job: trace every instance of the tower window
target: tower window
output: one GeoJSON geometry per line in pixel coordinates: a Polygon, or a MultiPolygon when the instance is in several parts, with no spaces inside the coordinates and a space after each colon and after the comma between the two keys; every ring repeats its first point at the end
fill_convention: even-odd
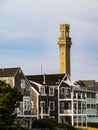
{"type": "Polygon", "coordinates": [[[64,30],[60,31],[60,37],[63,38],[64,38],[64,30]]]}

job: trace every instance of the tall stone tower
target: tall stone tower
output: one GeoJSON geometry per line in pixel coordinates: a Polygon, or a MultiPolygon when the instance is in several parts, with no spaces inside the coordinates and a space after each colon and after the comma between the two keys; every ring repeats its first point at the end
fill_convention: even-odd
{"type": "Polygon", "coordinates": [[[59,49],[60,53],[60,73],[68,73],[70,76],[70,50],[71,46],[72,42],[71,44],[71,39],[69,35],[69,33],[70,25],[68,24],[61,24],[60,27],[60,36],[58,40],[59,49]]]}

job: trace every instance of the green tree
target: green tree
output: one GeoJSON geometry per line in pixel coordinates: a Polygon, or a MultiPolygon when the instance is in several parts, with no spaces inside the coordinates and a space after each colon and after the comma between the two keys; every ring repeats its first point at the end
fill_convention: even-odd
{"type": "Polygon", "coordinates": [[[13,125],[15,121],[17,115],[16,115],[14,111],[15,111],[15,107],[16,109],[19,105],[19,103],[22,99],[22,96],[20,92],[14,87],[13,88],[8,84],[2,81],[0,81],[0,125],[6,126],[13,125]]]}

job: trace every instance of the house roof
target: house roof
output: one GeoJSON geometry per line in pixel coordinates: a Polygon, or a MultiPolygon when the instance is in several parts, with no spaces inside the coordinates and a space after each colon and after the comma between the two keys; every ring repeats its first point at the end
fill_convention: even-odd
{"type": "Polygon", "coordinates": [[[4,68],[0,69],[0,77],[13,77],[20,68],[18,67],[16,68],[4,68]]]}
{"type": "Polygon", "coordinates": [[[95,80],[79,80],[77,83],[82,86],[89,87],[93,87],[95,84],[95,80]]]}
{"type": "Polygon", "coordinates": [[[63,78],[65,74],[45,74],[43,75],[28,75],[26,76],[28,80],[29,80],[33,81],[42,85],[43,84],[52,85],[56,85],[57,84],[58,85],[61,81],[63,78]]]}
{"type": "Polygon", "coordinates": [[[39,86],[35,83],[31,81],[30,82],[30,83],[37,92],[39,92],[39,86]]]}
{"type": "Polygon", "coordinates": [[[77,83],[79,84],[81,88],[85,88],[85,89],[98,92],[98,82],[97,82],[94,80],[79,80],[77,83]]]}

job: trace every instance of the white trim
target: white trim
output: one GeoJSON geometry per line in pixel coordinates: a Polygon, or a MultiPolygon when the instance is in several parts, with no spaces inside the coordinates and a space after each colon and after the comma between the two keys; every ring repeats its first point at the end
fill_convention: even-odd
{"type": "Polygon", "coordinates": [[[39,93],[37,96],[37,119],[39,119],[39,95],[38,97],[39,93]]]}
{"type": "MultiPolygon", "coordinates": [[[[19,70],[20,71],[21,70],[22,71],[20,67],[16,67],[15,69],[17,69],[17,70],[13,77],[15,78],[15,77],[19,70]]],[[[13,68],[12,67],[12,69],[13,69],[13,68]]]]}
{"type": "Polygon", "coordinates": [[[36,117],[36,115],[17,115],[17,117],[36,117]]]}
{"type": "Polygon", "coordinates": [[[34,89],[32,85],[31,88],[33,90],[39,95],[40,94],[36,91],[35,87],[34,89]]]}
{"type": "Polygon", "coordinates": [[[45,101],[40,101],[40,105],[41,111],[40,116],[41,114],[41,119],[43,119],[44,111],[45,105],[45,101]]]}
{"type": "Polygon", "coordinates": [[[60,123],[60,103],[59,98],[60,100],[59,96],[60,98],[60,88],[59,88],[62,82],[64,81],[65,77],[66,76],[68,75],[64,75],[64,76],[59,85],[58,86],[58,123],[60,123]]]}
{"type": "Polygon", "coordinates": [[[42,103],[43,104],[44,104],[43,108],[44,106],[45,108],[45,101],[40,101],[40,108],[42,103]]]}
{"type": "Polygon", "coordinates": [[[38,86],[39,87],[43,86],[42,85],[33,81],[29,80],[30,82],[38,86]]]}

